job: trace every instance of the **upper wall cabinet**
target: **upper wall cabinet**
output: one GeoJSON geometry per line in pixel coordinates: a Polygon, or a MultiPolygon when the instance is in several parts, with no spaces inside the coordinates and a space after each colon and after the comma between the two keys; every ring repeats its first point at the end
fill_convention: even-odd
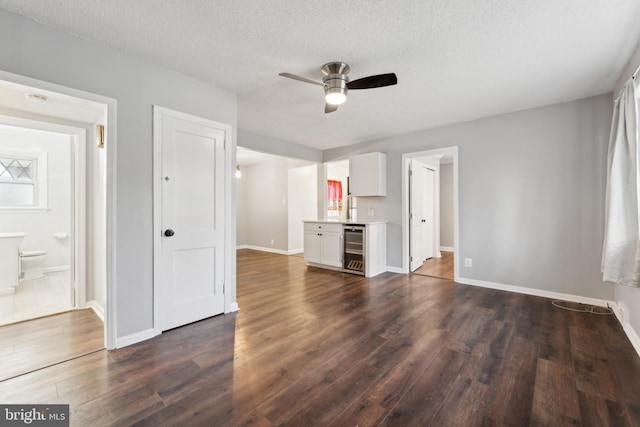
{"type": "Polygon", "coordinates": [[[350,195],[353,196],[363,197],[370,196],[386,196],[386,154],[378,152],[374,152],[355,156],[349,157],[350,195]]]}

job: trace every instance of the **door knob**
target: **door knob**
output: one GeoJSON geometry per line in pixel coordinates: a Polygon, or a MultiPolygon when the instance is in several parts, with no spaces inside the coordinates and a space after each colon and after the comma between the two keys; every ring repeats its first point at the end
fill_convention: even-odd
{"type": "Polygon", "coordinates": [[[165,229],[164,235],[168,237],[170,237],[174,235],[175,234],[173,230],[171,229],[167,229],[166,231],[165,229]]]}

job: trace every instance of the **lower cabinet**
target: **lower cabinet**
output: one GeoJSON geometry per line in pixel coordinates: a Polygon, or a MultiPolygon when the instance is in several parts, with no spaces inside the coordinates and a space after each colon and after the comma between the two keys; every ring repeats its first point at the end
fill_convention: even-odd
{"type": "Polygon", "coordinates": [[[304,253],[305,261],[307,262],[340,268],[342,268],[342,226],[338,224],[314,223],[305,223],[304,240],[304,253]]]}
{"type": "MultiPolygon", "coordinates": [[[[344,239],[342,223],[336,223],[316,221],[304,221],[304,257],[306,262],[317,267],[324,267],[334,270],[343,268],[344,239]]],[[[365,226],[365,237],[363,259],[365,266],[364,272],[366,277],[372,277],[386,271],[386,223],[380,222],[353,224],[352,225],[365,226]]]]}

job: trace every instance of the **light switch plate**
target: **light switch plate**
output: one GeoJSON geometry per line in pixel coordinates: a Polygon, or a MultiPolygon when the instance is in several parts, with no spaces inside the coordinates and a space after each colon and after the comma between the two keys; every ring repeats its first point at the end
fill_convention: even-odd
{"type": "Polygon", "coordinates": [[[367,211],[368,216],[374,216],[375,214],[375,209],[373,208],[368,208],[367,211]]]}

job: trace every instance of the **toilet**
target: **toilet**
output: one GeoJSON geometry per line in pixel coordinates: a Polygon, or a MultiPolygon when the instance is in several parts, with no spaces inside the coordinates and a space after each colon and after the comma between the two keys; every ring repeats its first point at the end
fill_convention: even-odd
{"type": "Polygon", "coordinates": [[[43,265],[47,258],[48,251],[21,251],[20,254],[21,276],[21,280],[30,280],[45,277],[40,267],[43,265]]]}

